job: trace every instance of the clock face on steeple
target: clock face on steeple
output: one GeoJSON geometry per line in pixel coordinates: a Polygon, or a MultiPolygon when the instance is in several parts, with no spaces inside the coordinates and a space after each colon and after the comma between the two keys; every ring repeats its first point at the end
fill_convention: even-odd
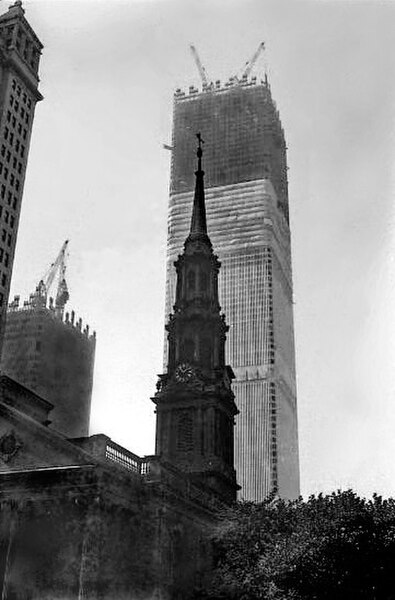
{"type": "Polygon", "coordinates": [[[182,363],[177,366],[177,367],[175,371],[175,378],[177,382],[187,383],[185,382],[187,382],[194,376],[195,372],[192,366],[187,363],[182,363]]]}

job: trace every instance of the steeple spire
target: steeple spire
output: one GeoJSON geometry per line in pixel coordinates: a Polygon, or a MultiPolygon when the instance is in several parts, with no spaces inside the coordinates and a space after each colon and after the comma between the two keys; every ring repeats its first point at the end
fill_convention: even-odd
{"type": "Polygon", "coordinates": [[[194,174],[196,178],[194,199],[189,238],[190,240],[198,238],[207,237],[206,209],[205,208],[204,181],[204,172],[202,169],[202,153],[203,155],[202,145],[204,141],[201,137],[201,133],[197,133],[196,136],[198,140],[197,156],[198,158],[198,167],[194,174]]]}

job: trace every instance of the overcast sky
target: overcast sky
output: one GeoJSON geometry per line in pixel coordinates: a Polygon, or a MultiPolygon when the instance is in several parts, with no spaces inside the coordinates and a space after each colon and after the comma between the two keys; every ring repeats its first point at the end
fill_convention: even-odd
{"type": "Polygon", "coordinates": [[[194,42],[210,77],[225,79],[239,72],[263,39],[268,50],[254,71],[260,77],[266,65],[287,138],[294,282],[301,480],[303,494],[352,487],[361,494],[395,495],[395,272],[394,159],[395,3],[389,2],[207,0],[25,0],[26,16],[45,46],[40,71],[43,102],[37,105],[11,291],[26,296],[33,290],[66,239],[71,239],[68,272],[71,308],[98,332],[91,426],[92,433],[103,432],[137,454],[154,453],[154,417],[151,397],[155,391],[156,374],[162,371],[166,222],[170,155],[161,145],[171,141],[172,96],[174,89],[200,83],[188,46],[194,42]]]}

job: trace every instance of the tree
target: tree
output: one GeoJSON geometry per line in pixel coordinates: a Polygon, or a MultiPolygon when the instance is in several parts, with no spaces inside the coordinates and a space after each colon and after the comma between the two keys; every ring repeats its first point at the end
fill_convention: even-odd
{"type": "Polygon", "coordinates": [[[328,496],[312,496],[305,502],[301,499],[291,502],[280,500],[269,500],[259,504],[239,503],[224,512],[219,526],[213,537],[215,565],[204,589],[199,591],[198,597],[216,600],[350,600],[356,599],[383,600],[395,600],[395,503],[394,499],[384,500],[375,494],[371,500],[361,499],[351,491],[333,493],[328,496]]]}

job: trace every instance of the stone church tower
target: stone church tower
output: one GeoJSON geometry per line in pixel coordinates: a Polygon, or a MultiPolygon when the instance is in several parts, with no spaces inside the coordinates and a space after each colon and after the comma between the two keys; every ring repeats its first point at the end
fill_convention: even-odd
{"type": "Polygon", "coordinates": [[[231,381],[234,377],[232,369],[225,365],[225,342],[228,329],[218,301],[218,275],[220,263],[214,253],[207,231],[204,191],[204,172],[202,168],[202,141],[198,133],[199,145],[197,153],[198,163],[190,231],[184,245],[184,251],[175,263],[177,276],[176,295],[174,310],[166,327],[168,334],[168,367],[166,375],[161,375],[158,384],[158,391],[153,399],[157,408],[156,456],[190,475],[192,480],[210,489],[224,501],[230,502],[236,499],[237,486],[233,455],[234,417],[238,413],[231,388],[231,381]]]}

